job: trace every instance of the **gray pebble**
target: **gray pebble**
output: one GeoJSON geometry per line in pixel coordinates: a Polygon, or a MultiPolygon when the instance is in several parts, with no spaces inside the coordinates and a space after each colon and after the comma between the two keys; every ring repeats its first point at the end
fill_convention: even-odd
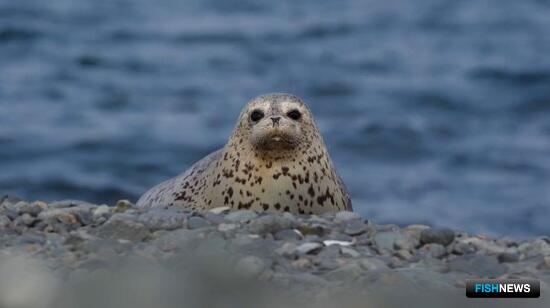
{"type": "Polygon", "coordinates": [[[249,224],[250,232],[257,234],[274,233],[280,230],[293,228],[295,224],[294,220],[287,216],[277,215],[265,215],[267,216],[262,216],[254,220],[249,224]]]}
{"type": "Polygon", "coordinates": [[[314,254],[315,254],[320,251],[323,246],[322,244],[314,242],[308,242],[300,245],[296,247],[296,251],[299,255],[314,254]]]}
{"type": "Polygon", "coordinates": [[[479,277],[483,277],[492,278],[497,277],[507,272],[507,267],[499,263],[495,257],[480,255],[466,255],[453,259],[448,262],[448,266],[451,271],[457,271],[466,273],[471,275],[475,275],[479,277]]]}
{"type": "Polygon", "coordinates": [[[7,217],[9,216],[4,215],[0,215],[0,230],[8,228],[8,227],[11,223],[11,220],[7,217]]]}
{"type": "Polygon", "coordinates": [[[340,250],[341,250],[341,254],[344,256],[353,258],[357,258],[361,256],[361,254],[355,250],[349,247],[341,247],[340,250]]]}
{"type": "Polygon", "coordinates": [[[19,215],[24,214],[28,214],[33,216],[37,216],[41,211],[47,208],[47,205],[43,202],[37,202],[29,203],[24,201],[20,201],[14,205],[14,207],[18,213],[19,215]]]}
{"type": "Polygon", "coordinates": [[[225,219],[231,222],[239,223],[243,223],[248,222],[256,218],[259,215],[255,212],[250,210],[239,210],[230,213],[225,216],[225,219]]]}
{"type": "Polygon", "coordinates": [[[433,243],[440,244],[446,246],[452,243],[455,237],[455,234],[453,230],[446,228],[431,228],[422,231],[421,234],[420,240],[422,244],[428,244],[433,243]]]}
{"type": "Polygon", "coordinates": [[[279,231],[274,234],[274,237],[276,240],[293,241],[301,240],[302,238],[301,234],[297,232],[294,230],[289,229],[285,229],[279,231]]]}
{"type": "Polygon", "coordinates": [[[518,252],[516,251],[507,251],[509,252],[504,252],[499,254],[497,257],[498,261],[501,263],[511,263],[518,262],[520,257],[518,252]]]}
{"type": "Polygon", "coordinates": [[[205,227],[209,224],[208,221],[203,218],[199,216],[191,216],[187,221],[187,227],[190,229],[197,229],[205,227]]]}
{"type": "Polygon", "coordinates": [[[353,212],[343,211],[335,214],[334,213],[334,218],[335,222],[343,222],[353,220],[358,220],[363,218],[358,214],[353,212]]]}
{"type": "Polygon", "coordinates": [[[235,268],[237,272],[246,278],[254,278],[260,276],[263,272],[265,270],[266,266],[265,262],[261,259],[255,256],[248,256],[239,260],[235,268]]]}
{"type": "Polygon", "coordinates": [[[121,239],[131,241],[133,242],[140,241],[146,238],[150,233],[147,227],[141,223],[136,221],[136,217],[132,215],[124,214],[115,214],[103,225],[98,229],[98,235],[103,238],[110,239],[121,239]]]}
{"type": "Polygon", "coordinates": [[[183,227],[186,216],[184,214],[172,211],[166,211],[152,210],[147,212],[140,215],[138,221],[146,226],[152,230],[172,230],[177,229],[183,227]]]}
{"type": "Polygon", "coordinates": [[[365,233],[368,229],[367,225],[364,222],[360,220],[350,220],[352,221],[348,221],[345,225],[344,233],[349,234],[347,235],[354,236],[359,235],[365,233]]]}
{"type": "Polygon", "coordinates": [[[435,243],[431,243],[433,244],[427,244],[424,246],[422,248],[427,250],[432,258],[440,259],[441,258],[445,256],[447,252],[446,248],[443,245],[435,243]]]}

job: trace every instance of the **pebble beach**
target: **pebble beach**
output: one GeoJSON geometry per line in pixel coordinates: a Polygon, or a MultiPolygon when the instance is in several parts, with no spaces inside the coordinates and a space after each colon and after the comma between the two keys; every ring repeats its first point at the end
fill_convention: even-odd
{"type": "MultiPolygon", "coordinates": [[[[115,205],[99,205],[73,200],[48,203],[40,201],[31,202],[7,196],[0,199],[0,307],[152,307],[284,307],[291,304],[306,307],[400,307],[404,300],[412,306],[486,307],[487,302],[468,300],[464,294],[465,280],[469,278],[534,278],[541,281],[541,298],[521,301],[523,307],[548,307],[548,286],[550,282],[550,237],[536,237],[524,239],[487,237],[444,228],[435,228],[425,225],[401,226],[377,223],[351,212],[317,215],[293,215],[289,213],[261,213],[245,210],[230,212],[224,206],[204,213],[192,212],[177,208],[138,209],[130,201],[122,200],[115,205]]],[[[517,307],[517,300],[492,300],[491,304],[500,307],[517,307]]]]}

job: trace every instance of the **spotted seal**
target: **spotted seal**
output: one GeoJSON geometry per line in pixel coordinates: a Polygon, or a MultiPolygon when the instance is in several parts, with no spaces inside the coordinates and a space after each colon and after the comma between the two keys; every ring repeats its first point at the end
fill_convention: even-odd
{"type": "Polygon", "coordinates": [[[344,184],[334,166],[308,106],[297,96],[284,93],[275,93],[260,96],[250,101],[244,108],[232,135],[226,145],[221,149],[212,153],[196,163],[189,169],[180,175],[156,186],[144,194],[137,203],[137,207],[180,206],[191,210],[202,211],[226,205],[232,209],[248,209],[260,211],[283,211],[299,214],[318,214],[327,212],[352,211],[351,200],[344,184]]]}

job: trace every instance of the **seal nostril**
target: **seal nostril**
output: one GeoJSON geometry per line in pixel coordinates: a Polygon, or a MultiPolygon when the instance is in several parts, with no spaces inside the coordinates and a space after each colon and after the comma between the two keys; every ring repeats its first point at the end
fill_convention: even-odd
{"type": "Polygon", "coordinates": [[[271,119],[273,122],[273,124],[278,124],[281,118],[282,117],[271,117],[271,119]]]}

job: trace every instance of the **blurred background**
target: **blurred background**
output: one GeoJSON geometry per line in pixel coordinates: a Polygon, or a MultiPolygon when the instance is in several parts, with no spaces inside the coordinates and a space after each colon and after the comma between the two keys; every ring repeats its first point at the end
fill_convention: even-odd
{"type": "Polygon", "coordinates": [[[351,192],[356,211],[378,223],[424,223],[486,234],[521,236],[550,234],[550,0],[411,1],[403,0],[279,1],[261,2],[254,0],[93,0],[0,0],[0,194],[14,194],[26,199],[57,200],[71,198],[110,204],[121,198],[135,199],[151,186],[182,171],[203,156],[222,146],[230,135],[239,112],[248,100],[259,94],[282,91],[297,94],[310,104],[335,162],[351,192]]]}

